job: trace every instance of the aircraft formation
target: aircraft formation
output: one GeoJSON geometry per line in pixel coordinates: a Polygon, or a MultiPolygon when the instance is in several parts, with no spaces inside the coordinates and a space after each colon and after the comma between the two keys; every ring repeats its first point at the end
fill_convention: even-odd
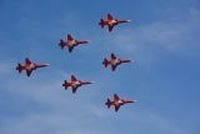
{"type": "MultiPolygon", "coordinates": [[[[71,34],[68,34],[66,40],[60,39],[60,41],[58,44],[58,46],[62,49],[68,49],[69,54],[70,53],[74,52],[74,48],[78,46],[86,45],[90,43],[90,41],[88,40],[75,39],[71,34]]],[[[87,85],[94,84],[94,82],[93,81],[85,80],[78,80],[75,75],[71,75],[70,78],[70,80],[64,80],[64,82],[62,85],[65,90],[69,89],[70,88],[72,89],[72,93],[75,94],[80,87],[87,85]]],[[[26,73],[27,77],[30,77],[33,71],[34,71],[40,68],[44,68],[49,66],[49,64],[40,64],[32,62],[29,58],[25,58],[25,62],[23,65],[19,63],[18,64],[16,68],[16,70],[20,73],[24,70],[26,73]]],[[[102,63],[106,69],[110,64],[113,73],[116,69],[119,65],[125,64],[128,64],[132,62],[131,60],[117,57],[114,53],[111,53],[109,58],[104,58],[104,59],[102,63]]],[[[103,28],[106,26],[107,26],[109,32],[112,32],[114,27],[120,24],[130,22],[130,20],[122,19],[117,19],[112,16],[111,13],[108,13],[107,15],[107,19],[100,19],[99,25],[103,28]]],[[[123,99],[120,97],[115,93],[113,96],[114,96],[114,99],[112,100],[108,98],[106,102],[105,101],[105,105],[109,108],[112,106],[114,106],[115,112],[119,112],[118,111],[122,105],[136,103],[136,100],[131,100],[123,99]]]]}

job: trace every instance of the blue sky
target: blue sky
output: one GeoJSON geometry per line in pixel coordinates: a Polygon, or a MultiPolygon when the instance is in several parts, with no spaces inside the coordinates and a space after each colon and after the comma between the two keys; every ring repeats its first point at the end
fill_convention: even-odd
{"type": "Polygon", "coordinates": [[[166,1],[158,0],[147,1],[149,0],[137,1],[130,0],[122,1],[105,1],[89,0],[85,2],[78,0],[20,0],[16,1],[12,0],[0,0],[0,84],[0,134],[42,134],[46,133],[51,134],[61,134],[65,133],[70,134],[119,134],[123,133],[146,134],[199,134],[200,130],[200,108],[199,104],[200,100],[199,96],[200,62],[200,37],[200,2],[197,0],[170,0],[166,1]],[[20,75],[15,71],[15,67],[18,62],[23,62],[25,57],[29,57],[35,62],[52,64],[49,68],[38,70],[28,80],[25,74],[20,75]],[[66,51],[62,51],[57,45],[60,39],[65,38],[68,33],[72,33],[76,38],[88,39],[93,42],[89,45],[76,48],[74,53],[70,54],[66,51]],[[117,72],[113,73],[109,70],[104,69],[101,63],[104,57],[107,57],[112,51],[120,56],[134,60],[135,64],[125,65],[118,68],[117,72]],[[63,80],[69,78],[70,74],[74,74],[81,79],[95,80],[96,84],[81,88],[76,95],[72,95],[71,91],[65,91],[62,87],[63,80]],[[115,28],[113,33],[109,33],[98,26],[98,22],[100,18],[105,17],[108,12],[112,12],[115,17],[131,19],[132,23],[122,25],[115,28]],[[118,113],[115,113],[113,109],[109,110],[104,106],[105,101],[107,97],[112,97],[113,93],[117,93],[124,97],[138,100],[137,104],[122,107],[118,113]]]}

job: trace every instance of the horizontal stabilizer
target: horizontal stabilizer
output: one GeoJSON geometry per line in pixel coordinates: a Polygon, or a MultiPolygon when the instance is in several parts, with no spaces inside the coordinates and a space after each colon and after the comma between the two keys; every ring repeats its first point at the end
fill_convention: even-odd
{"type": "Polygon", "coordinates": [[[102,64],[106,67],[108,66],[110,62],[105,58],[104,59],[104,60],[102,64]]]}
{"type": "Polygon", "coordinates": [[[62,49],[64,49],[65,45],[64,41],[61,39],[59,45],[61,48],[62,49]]]}
{"type": "Polygon", "coordinates": [[[109,98],[108,98],[106,103],[105,103],[109,109],[111,106],[111,102],[109,98]]]}
{"type": "Polygon", "coordinates": [[[16,66],[16,71],[17,69],[20,74],[24,68],[21,64],[18,64],[17,68],[16,66]]]}
{"type": "Polygon", "coordinates": [[[62,85],[65,89],[66,91],[70,85],[66,80],[65,80],[63,85],[62,85]]]}
{"type": "Polygon", "coordinates": [[[100,28],[104,28],[105,24],[104,20],[102,18],[99,23],[99,25],[102,27],[100,28]]]}

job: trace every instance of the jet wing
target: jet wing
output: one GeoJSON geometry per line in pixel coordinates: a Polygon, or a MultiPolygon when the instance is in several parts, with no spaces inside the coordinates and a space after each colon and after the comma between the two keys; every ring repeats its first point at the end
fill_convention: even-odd
{"type": "Polygon", "coordinates": [[[112,71],[115,71],[117,66],[118,65],[113,66],[112,64],[112,71]]]}
{"type": "Polygon", "coordinates": [[[108,26],[109,33],[110,31],[111,33],[114,27],[114,25],[110,26],[108,26]]]}
{"type": "Polygon", "coordinates": [[[78,88],[79,87],[72,87],[72,93],[75,94],[78,88]]]}
{"type": "Polygon", "coordinates": [[[68,47],[69,54],[70,53],[73,51],[74,47],[68,47]]]}
{"type": "Polygon", "coordinates": [[[114,100],[120,100],[120,97],[116,94],[114,94],[114,100]]]}
{"type": "Polygon", "coordinates": [[[70,41],[74,40],[72,36],[69,34],[67,36],[67,40],[70,41]]]}
{"type": "Polygon", "coordinates": [[[30,59],[28,58],[26,58],[25,61],[26,64],[30,65],[32,63],[30,59]]]}
{"type": "Polygon", "coordinates": [[[77,81],[76,77],[73,75],[71,75],[71,81],[77,81]]]}
{"type": "Polygon", "coordinates": [[[121,106],[115,106],[115,112],[119,112],[118,111],[120,107],[121,106]]]}
{"type": "Polygon", "coordinates": [[[114,20],[113,19],[113,17],[109,12],[107,16],[108,21],[114,20]]]}
{"type": "Polygon", "coordinates": [[[120,100],[119,96],[116,94],[114,94],[114,100],[120,100]]]}
{"type": "Polygon", "coordinates": [[[32,70],[26,70],[26,73],[29,78],[32,72],[32,70]]]}
{"type": "Polygon", "coordinates": [[[116,59],[117,58],[114,53],[111,53],[111,59],[116,59]]]}

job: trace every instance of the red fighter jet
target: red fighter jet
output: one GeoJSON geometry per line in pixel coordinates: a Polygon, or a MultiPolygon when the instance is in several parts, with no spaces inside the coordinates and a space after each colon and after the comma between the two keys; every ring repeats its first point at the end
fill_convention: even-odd
{"type": "Polygon", "coordinates": [[[23,70],[25,70],[28,77],[31,75],[32,71],[37,69],[40,68],[46,67],[50,65],[48,64],[39,64],[33,63],[30,59],[26,58],[25,59],[25,64],[24,65],[18,64],[17,68],[16,66],[16,71],[17,69],[20,74],[23,70]]]}
{"type": "Polygon", "coordinates": [[[65,49],[63,48],[68,47],[69,54],[70,53],[73,51],[74,47],[75,47],[82,44],[87,44],[90,42],[87,40],[77,40],[73,38],[69,33],[67,36],[67,41],[66,42],[62,39],[60,40],[59,47],[60,45],[61,49],[65,49]]]}
{"type": "Polygon", "coordinates": [[[113,105],[115,108],[115,112],[118,112],[119,108],[123,105],[125,104],[136,103],[136,100],[128,100],[122,99],[116,94],[114,94],[114,100],[112,101],[108,98],[106,103],[104,104],[107,105],[108,109],[109,108],[113,105]]]}
{"type": "Polygon", "coordinates": [[[107,69],[108,65],[111,65],[112,69],[112,71],[115,71],[117,66],[121,64],[129,63],[132,61],[130,60],[123,60],[119,58],[116,57],[115,54],[111,53],[110,58],[109,60],[105,58],[104,59],[103,63],[102,63],[107,69]]]}
{"type": "Polygon", "coordinates": [[[69,81],[65,80],[63,86],[65,89],[66,91],[68,88],[69,87],[73,88],[72,89],[72,93],[76,93],[77,89],[83,85],[93,84],[95,82],[92,82],[84,80],[77,80],[77,78],[73,75],[71,75],[71,82],[67,82],[69,81]]]}
{"type": "Polygon", "coordinates": [[[107,19],[108,20],[105,20],[101,19],[99,23],[99,24],[103,29],[105,26],[109,26],[108,27],[109,32],[112,32],[113,28],[117,25],[119,24],[126,23],[130,22],[130,20],[118,19],[114,19],[112,15],[109,13],[108,12],[107,19]]]}

